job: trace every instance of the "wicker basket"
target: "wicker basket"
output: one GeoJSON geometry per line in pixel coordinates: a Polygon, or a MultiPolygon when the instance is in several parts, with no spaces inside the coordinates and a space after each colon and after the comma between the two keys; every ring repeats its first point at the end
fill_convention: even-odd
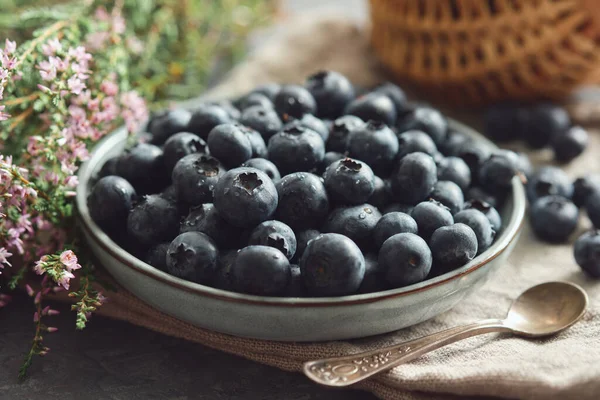
{"type": "Polygon", "coordinates": [[[541,99],[560,99],[582,84],[600,83],[600,0],[371,0],[372,44],[378,57],[401,83],[414,84],[429,95],[450,102],[468,105],[488,103],[508,99],[528,100],[541,99]]]}

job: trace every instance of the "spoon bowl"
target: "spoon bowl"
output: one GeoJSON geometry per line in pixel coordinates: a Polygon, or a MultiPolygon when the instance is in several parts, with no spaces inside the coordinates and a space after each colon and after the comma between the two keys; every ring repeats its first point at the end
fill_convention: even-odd
{"type": "Polygon", "coordinates": [[[504,321],[505,325],[513,330],[515,334],[530,337],[539,337],[557,333],[569,327],[577,321],[584,315],[588,302],[588,297],[584,290],[574,284],[566,282],[547,282],[530,288],[521,294],[513,303],[504,321]]]}

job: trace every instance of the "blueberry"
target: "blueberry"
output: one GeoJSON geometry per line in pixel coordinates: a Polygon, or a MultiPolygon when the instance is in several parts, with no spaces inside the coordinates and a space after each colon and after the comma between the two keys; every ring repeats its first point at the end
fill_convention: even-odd
{"type": "Polygon", "coordinates": [[[426,199],[433,188],[437,180],[437,167],[432,157],[424,153],[416,152],[407,155],[399,161],[398,167],[391,176],[391,187],[396,200],[408,204],[416,204],[426,199]]]}
{"type": "Polygon", "coordinates": [[[505,193],[511,189],[512,179],[518,171],[517,170],[518,156],[512,151],[505,150],[505,151],[493,153],[489,158],[482,163],[479,169],[479,181],[483,186],[486,189],[491,192],[505,193]]]}
{"type": "Polygon", "coordinates": [[[460,187],[453,182],[449,181],[437,181],[429,196],[430,198],[439,202],[448,208],[453,215],[462,209],[464,202],[464,196],[460,187]]]}
{"type": "Polygon", "coordinates": [[[360,161],[349,158],[345,158],[331,164],[327,169],[324,175],[325,186],[331,199],[341,204],[359,204],[367,201],[374,191],[374,183],[375,175],[368,165],[360,161]]]}
{"type": "Polygon", "coordinates": [[[356,116],[365,121],[372,120],[391,126],[395,124],[397,116],[396,108],[393,102],[387,95],[380,93],[370,93],[357,98],[348,104],[344,112],[346,114],[356,116]]]}
{"type": "Polygon", "coordinates": [[[144,260],[146,263],[163,272],[167,272],[167,251],[171,243],[167,242],[165,243],[161,243],[155,246],[151,247],[148,251],[144,260]]]}
{"type": "Polygon", "coordinates": [[[333,151],[341,153],[345,153],[348,149],[348,140],[351,132],[363,126],[364,124],[363,120],[353,115],[347,115],[337,119],[333,122],[328,140],[326,145],[327,151],[333,151]]]}
{"type": "Polygon", "coordinates": [[[241,166],[246,167],[255,168],[260,170],[267,174],[275,184],[281,177],[279,171],[275,165],[270,161],[264,158],[253,158],[244,162],[241,166]]]}
{"type": "Polygon", "coordinates": [[[412,218],[416,221],[418,228],[418,234],[427,241],[429,241],[434,231],[441,227],[452,225],[454,222],[452,214],[448,208],[438,201],[430,200],[417,204],[414,208],[411,213],[412,218]]]}
{"type": "Polygon", "coordinates": [[[572,202],[565,198],[560,196],[547,196],[538,199],[532,204],[530,215],[530,220],[532,228],[537,237],[547,242],[558,243],[566,241],[571,234],[573,233],[577,226],[579,214],[579,210],[572,202]]]}
{"type": "Polygon", "coordinates": [[[354,96],[354,87],[346,77],[336,72],[330,71],[320,71],[307,78],[305,85],[308,90],[313,96],[317,104],[317,115],[322,118],[334,118],[341,114],[349,102],[353,100],[354,96]]]}
{"type": "Polygon", "coordinates": [[[418,229],[417,222],[408,214],[401,212],[391,212],[382,216],[382,217],[377,223],[373,231],[373,237],[376,249],[380,249],[385,241],[392,236],[401,233],[407,233],[418,234],[418,229]]]}
{"type": "Polygon", "coordinates": [[[315,296],[340,296],[354,294],[361,285],[365,272],[365,260],[363,254],[354,242],[346,236],[334,233],[330,233],[321,235],[310,241],[300,261],[300,267],[305,286],[309,294],[315,296]]]}
{"type": "Polygon", "coordinates": [[[533,203],[539,198],[551,195],[556,195],[571,199],[573,192],[573,185],[567,174],[559,168],[552,166],[545,166],[540,168],[537,172],[532,175],[527,184],[526,190],[529,201],[533,203]]]}
{"type": "Polygon", "coordinates": [[[152,120],[149,126],[149,130],[152,135],[152,143],[154,144],[161,145],[171,136],[176,133],[187,131],[191,117],[191,113],[189,111],[182,109],[175,109],[159,115],[154,119],[152,120]]]}
{"type": "Polygon", "coordinates": [[[252,231],[249,240],[249,245],[260,245],[273,247],[281,251],[288,259],[292,259],[296,251],[297,244],[295,234],[289,226],[280,221],[270,220],[261,223],[252,231]]]}
{"type": "Polygon", "coordinates": [[[449,156],[458,156],[463,148],[467,145],[465,144],[472,142],[471,138],[462,132],[449,128],[448,133],[446,137],[442,142],[438,144],[438,148],[444,155],[449,156]]]}
{"type": "Polygon", "coordinates": [[[453,182],[459,186],[464,192],[469,188],[471,181],[471,170],[462,158],[451,156],[442,159],[437,165],[437,179],[440,180],[453,182]]]}
{"type": "Polygon", "coordinates": [[[138,194],[156,193],[160,191],[169,184],[169,177],[164,165],[164,159],[163,152],[159,147],[149,144],[141,143],[129,150],[120,157],[117,166],[118,175],[124,178],[132,184],[138,194]]]}
{"type": "Polygon", "coordinates": [[[454,219],[455,223],[462,223],[469,226],[474,232],[477,238],[478,250],[478,254],[482,253],[490,247],[495,237],[496,233],[487,217],[480,211],[476,209],[467,209],[459,212],[454,215],[454,219]]]}
{"type": "Polygon", "coordinates": [[[553,104],[544,103],[536,105],[530,110],[527,127],[523,132],[525,140],[530,147],[535,148],[541,148],[545,147],[550,143],[551,139],[565,133],[571,124],[569,116],[565,109],[553,104]]]}
{"type": "Polygon", "coordinates": [[[269,98],[272,102],[281,89],[280,85],[276,83],[268,83],[259,86],[253,89],[250,93],[257,93],[262,94],[269,98]]]}
{"type": "Polygon", "coordinates": [[[533,172],[533,168],[529,158],[526,153],[520,152],[516,153],[517,157],[517,161],[516,165],[517,167],[517,171],[519,172],[527,178],[531,176],[533,172]]]}
{"type": "Polygon", "coordinates": [[[455,223],[455,224],[438,228],[433,234],[429,243],[432,254],[435,267],[439,272],[445,272],[462,266],[468,263],[476,256],[478,249],[478,244],[476,235],[472,229],[467,225],[462,223],[455,223]]]}
{"type": "Polygon", "coordinates": [[[573,186],[573,194],[572,199],[573,203],[579,207],[584,206],[591,195],[595,193],[600,193],[600,175],[594,174],[588,174],[578,178],[574,181],[573,186]]]}
{"type": "Polygon", "coordinates": [[[491,106],[484,112],[484,133],[493,140],[499,142],[505,142],[524,137],[528,126],[529,111],[519,104],[506,102],[491,106]]]}
{"type": "Polygon", "coordinates": [[[212,201],[214,188],[225,170],[216,158],[201,154],[196,153],[184,157],[178,161],[173,170],[172,175],[173,184],[176,188],[179,201],[192,206],[212,201]]]}
{"type": "Polygon", "coordinates": [[[428,154],[433,157],[434,155],[438,153],[437,148],[430,136],[421,131],[414,130],[410,130],[398,135],[399,149],[397,157],[399,159],[410,153],[417,152],[422,152],[428,154]]]}
{"type": "Polygon", "coordinates": [[[459,151],[458,156],[459,157],[464,160],[467,165],[468,165],[471,172],[471,178],[472,184],[477,182],[478,177],[479,179],[479,170],[484,161],[490,158],[491,152],[487,146],[482,143],[478,142],[466,142],[459,151]]]}
{"type": "Polygon", "coordinates": [[[281,118],[285,120],[289,117],[300,118],[305,114],[315,114],[317,108],[317,104],[311,93],[304,87],[296,85],[283,85],[274,100],[275,109],[281,118]]]}
{"type": "Polygon", "coordinates": [[[240,111],[231,101],[227,100],[218,100],[216,101],[211,101],[206,104],[208,105],[212,105],[220,107],[224,110],[225,110],[231,120],[237,121],[241,117],[241,113],[240,111]]]}
{"type": "Polygon", "coordinates": [[[201,137],[202,139],[207,140],[212,129],[219,125],[231,123],[232,121],[227,112],[221,107],[213,105],[205,105],[194,111],[188,125],[188,131],[201,137]]]}
{"type": "Polygon", "coordinates": [[[306,290],[301,273],[301,270],[299,266],[295,264],[290,264],[290,280],[287,288],[285,292],[287,297],[306,297],[306,290]]]}
{"type": "Polygon", "coordinates": [[[178,202],[177,188],[173,185],[170,185],[160,193],[160,196],[165,199],[171,202],[176,203],[178,202]]]}
{"type": "Polygon", "coordinates": [[[474,209],[478,210],[484,214],[488,219],[493,229],[496,233],[500,232],[502,225],[502,221],[500,215],[496,209],[491,204],[479,199],[472,199],[465,202],[463,209],[474,209]]]}
{"type": "Polygon", "coordinates": [[[258,106],[254,106],[244,110],[240,119],[240,123],[260,133],[264,140],[267,140],[281,130],[283,125],[277,114],[273,109],[258,106]]]}
{"type": "Polygon", "coordinates": [[[345,158],[344,154],[336,152],[326,152],[323,159],[320,170],[324,172],[331,164],[339,160],[341,160],[345,158]]]}
{"type": "Polygon", "coordinates": [[[555,159],[560,162],[570,162],[581,154],[587,148],[589,141],[589,136],[586,130],[579,126],[573,126],[564,132],[559,134],[552,139],[552,147],[554,151],[555,159]]]}
{"type": "Polygon", "coordinates": [[[165,143],[163,148],[164,160],[165,166],[169,174],[172,173],[173,168],[180,159],[187,155],[195,153],[200,153],[207,154],[208,150],[206,142],[196,135],[188,132],[180,132],[170,137],[165,143]]]}
{"type": "Polygon", "coordinates": [[[243,248],[239,251],[231,267],[231,275],[233,288],[239,292],[264,296],[275,296],[282,295],[285,291],[290,280],[291,271],[289,262],[285,256],[276,248],[266,246],[254,245],[243,248]]]}
{"type": "Polygon", "coordinates": [[[300,126],[292,126],[271,137],[268,144],[268,152],[269,158],[278,168],[282,174],[288,174],[292,172],[305,171],[310,171],[319,166],[323,159],[325,152],[323,139],[316,132],[300,126]]]}
{"type": "Polygon", "coordinates": [[[194,231],[203,233],[207,235],[216,242],[219,248],[224,249],[234,247],[238,244],[235,239],[238,235],[238,229],[228,223],[218,212],[212,203],[206,203],[190,208],[189,212],[180,225],[179,232],[182,233],[194,231]]]}
{"type": "Polygon", "coordinates": [[[398,139],[394,132],[383,123],[375,121],[370,121],[361,127],[354,130],[349,137],[348,146],[350,156],[365,162],[371,167],[376,174],[381,175],[387,175],[392,170],[399,148],[399,144],[398,139]]]}
{"type": "Polygon", "coordinates": [[[600,278],[600,231],[596,230],[592,230],[581,235],[576,241],[574,247],[574,256],[577,263],[586,273],[595,278],[600,278]]]}
{"type": "Polygon", "coordinates": [[[389,289],[389,286],[385,280],[385,275],[383,269],[378,261],[378,255],[374,253],[368,253],[364,255],[365,261],[365,273],[361,284],[358,290],[358,293],[370,293],[382,291],[389,289]]]}
{"type": "Polygon", "coordinates": [[[387,206],[382,210],[383,214],[386,214],[394,212],[398,212],[405,213],[410,215],[411,214],[414,207],[413,205],[404,204],[400,203],[392,203],[387,206]]]}
{"type": "Polygon", "coordinates": [[[211,238],[204,234],[199,232],[188,232],[178,235],[171,243],[167,251],[167,272],[172,275],[187,280],[203,284],[209,283],[215,275],[219,254],[217,247],[211,238]]]}
{"type": "Polygon", "coordinates": [[[318,230],[311,229],[296,231],[295,235],[297,242],[296,252],[292,261],[297,262],[301,257],[304,252],[309,241],[315,238],[321,234],[318,230]]]}
{"type": "Polygon", "coordinates": [[[283,129],[287,129],[296,126],[300,126],[316,132],[320,135],[323,141],[327,141],[329,137],[329,129],[325,123],[320,119],[310,114],[304,114],[301,118],[297,119],[292,119],[287,122],[283,127],[283,129]]]}
{"type": "Polygon", "coordinates": [[[223,252],[219,252],[219,255],[217,263],[217,267],[211,283],[216,288],[224,290],[233,291],[231,275],[231,268],[236,258],[238,253],[238,249],[223,252]]]}
{"type": "Polygon", "coordinates": [[[237,102],[237,104],[240,110],[243,111],[249,108],[254,107],[268,108],[273,109],[274,106],[272,101],[265,95],[261,93],[250,93],[245,96],[237,102]]]}
{"type": "Polygon", "coordinates": [[[389,82],[382,84],[374,89],[373,92],[380,94],[386,95],[394,104],[396,110],[398,114],[399,114],[405,111],[407,106],[407,98],[405,93],[399,86],[389,82]]]}
{"type": "Polygon", "coordinates": [[[136,198],[136,192],[132,185],[126,180],[117,176],[107,176],[102,178],[95,184],[88,197],[87,202],[90,215],[96,224],[106,231],[119,230],[125,226],[125,221],[128,215],[129,211],[133,208],[133,204],[136,198]]]}
{"type": "Polygon", "coordinates": [[[392,202],[391,184],[389,180],[384,180],[375,175],[374,180],[374,189],[372,194],[367,201],[369,203],[381,210],[382,209],[392,202]]]}
{"type": "Polygon", "coordinates": [[[242,163],[252,157],[252,147],[250,141],[245,133],[241,130],[239,125],[233,124],[223,124],[217,126],[211,130],[207,141],[211,154],[220,160],[225,166],[230,168],[239,166],[242,163]]]}
{"type": "Polygon", "coordinates": [[[320,226],[327,215],[329,211],[329,199],[324,184],[318,176],[308,173],[301,172],[287,175],[282,178],[276,185],[277,190],[279,197],[279,205],[275,215],[276,219],[285,223],[295,230],[300,229],[308,229],[320,226]]]}
{"type": "Polygon", "coordinates": [[[351,239],[360,247],[366,249],[373,247],[373,238],[372,236],[375,226],[382,216],[380,212],[374,207],[368,204],[364,204],[355,206],[339,207],[333,210],[327,218],[322,228],[323,232],[343,234],[351,239]]]}
{"type": "Polygon", "coordinates": [[[267,158],[268,152],[266,144],[263,138],[259,132],[251,128],[241,125],[237,125],[246,136],[250,143],[252,151],[252,158],[267,158]]]}
{"type": "Polygon", "coordinates": [[[446,138],[448,127],[448,122],[441,112],[435,109],[428,107],[415,107],[415,108],[399,116],[397,123],[398,132],[401,133],[411,130],[417,130],[422,131],[429,135],[433,140],[437,144],[443,143],[446,138]]]}
{"type": "Polygon", "coordinates": [[[214,191],[214,205],[222,217],[231,224],[238,227],[252,227],[270,218],[276,210],[278,203],[277,191],[271,179],[263,172],[254,168],[241,167],[229,171],[223,175],[216,185],[214,191]]]}
{"type": "Polygon", "coordinates": [[[141,202],[139,203],[131,210],[127,219],[127,230],[130,236],[143,245],[150,246],[163,242],[172,240],[177,234],[179,227],[179,213],[176,205],[166,200],[158,195],[148,195],[143,197],[141,202]]]}
{"type": "Polygon", "coordinates": [[[499,202],[497,197],[487,192],[483,188],[476,186],[471,186],[465,194],[465,199],[468,201],[476,200],[482,202],[487,203],[493,207],[498,207],[499,202]]]}
{"type": "Polygon", "coordinates": [[[594,227],[599,228],[600,226],[600,192],[593,192],[588,198],[585,204],[587,214],[594,227]]]}
{"type": "Polygon", "coordinates": [[[399,233],[388,238],[383,244],[379,252],[378,261],[381,268],[384,272],[387,283],[395,288],[409,285],[423,281],[430,272],[432,264],[432,254],[426,242],[420,237],[412,233],[399,233]]]}
{"type": "Polygon", "coordinates": [[[114,156],[116,157],[112,157],[106,161],[105,162],[102,167],[98,174],[98,178],[100,178],[112,175],[117,175],[118,173],[117,167],[119,160],[120,156],[114,156]]]}

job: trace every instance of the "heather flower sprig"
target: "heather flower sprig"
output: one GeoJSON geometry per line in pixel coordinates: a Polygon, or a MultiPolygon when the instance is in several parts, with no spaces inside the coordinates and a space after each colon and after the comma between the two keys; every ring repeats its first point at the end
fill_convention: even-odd
{"type": "MultiPolygon", "coordinates": [[[[93,267],[78,239],[80,235],[74,218],[73,201],[78,183],[77,170],[86,159],[95,143],[118,126],[125,125],[130,132],[137,132],[148,115],[146,100],[159,107],[175,99],[183,99],[198,95],[205,86],[213,66],[211,59],[218,58],[220,64],[240,56],[246,34],[272,12],[271,0],[233,0],[225,2],[177,2],[158,0],[151,5],[145,0],[67,0],[41,9],[12,7],[10,2],[2,10],[0,21],[0,291],[25,288],[34,301],[35,335],[19,374],[23,378],[35,356],[47,354],[49,349],[43,344],[43,334],[57,330],[42,323],[42,319],[57,312],[41,305],[44,298],[52,293],[69,290],[76,316],[76,329],[83,329],[92,314],[106,300],[98,287],[93,267]]],[[[10,302],[11,296],[0,292],[0,310],[10,302]]]]}

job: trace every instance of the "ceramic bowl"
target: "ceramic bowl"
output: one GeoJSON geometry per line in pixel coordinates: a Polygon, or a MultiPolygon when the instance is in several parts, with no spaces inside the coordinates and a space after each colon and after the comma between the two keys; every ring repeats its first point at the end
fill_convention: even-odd
{"type": "MultiPolygon", "coordinates": [[[[91,219],[86,202],[91,180],[107,159],[124,151],[127,135],[123,128],[107,136],[95,149],[89,161],[80,168],[78,190],[76,199],[79,216],[87,242],[99,261],[122,286],[144,301],[163,312],[202,328],[239,336],[280,341],[322,341],[364,337],[388,332],[411,326],[429,319],[452,308],[466,296],[481,286],[492,273],[503,265],[517,240],[524,217],[526,202],[523,185],[516,176],[512,182],[512,190],[501,212],[503,228],[493,245],[465,266],[440,276],[409,286],[381,292],[328,298],[276,298],[234,293],[183,280],[160,271],[129,254],[109,238],[91,219]]],[[[494,149],[493,144],[473,130],[452,120],[451,126],[494,149]]]]}

